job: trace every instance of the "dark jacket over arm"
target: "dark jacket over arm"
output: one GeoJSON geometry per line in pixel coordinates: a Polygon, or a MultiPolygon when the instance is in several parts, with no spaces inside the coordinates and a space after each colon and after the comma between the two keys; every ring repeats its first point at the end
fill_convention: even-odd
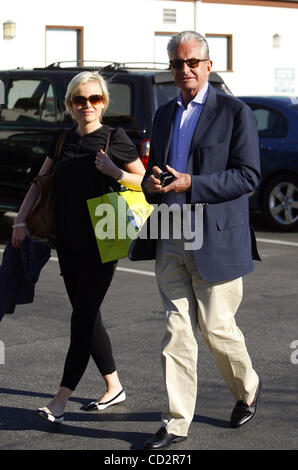
{"type": "Polygon", "coordinates": [[[33,241],[30,237],[25,237],[19,248],[14,248],[10,240],[8,241],[3,255],[2,264],[0,267],[0,321],[4,314],[13,313],[17,304],[24,304],[33,302],[35,286],[40,274],[42,268],[50,258],[50,248],[44,243],[33,241]]]}

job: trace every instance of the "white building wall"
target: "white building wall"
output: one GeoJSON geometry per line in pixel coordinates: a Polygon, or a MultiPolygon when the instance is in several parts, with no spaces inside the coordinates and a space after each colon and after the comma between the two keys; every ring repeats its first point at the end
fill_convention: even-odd
{"type": "MultiPolygon", "coordinates": [[[[89,0],[85,3],[80,0],[53,0],[49,3],[38,0],[11,0],[7,2],[1,2],[0,17],[0,25],[9,18],[17,24],[17,34],[13,40],[4,40],[0,30],[0,69],[20,67],[28,68],[45,66],[45,25],[84,26],[84,58],[118,61],[154,61],[154,32],[172,32],[196,28],[200,33],[233,34],[233,72],[220,73],[235,95],[254,94],[282,94],[277,89],[278,82],[275,77],[276,71],[281,75],[283,69],[295,72],[295,79],[289,82],[284,81],[286,93],[292,86],[294,94],[298,94],[298,56],[294,50],[298,40],[298,9],[221,4],[197,3],[197,14],[195,18],[194,2],[155,0],[89,0]],[[176,24],[163,22],[163,8],[176,10],[176,24]],[[282,45],[279,49],[272,48],[272,38],[275,33],[282,35],[282,45]]],[[[60,60],[58,47],[56,61],[60,60]]]]}
{"type": "MultiPolygon", "coordinates": [[[[281,94],[275,91],[276,84],[275,71],[281,73],[281,69],[295,69],[295,80],[293,84],[295,89],[294,93],[298,94],[298,56],[295,52],[295,46],[298,42],[298,30],[296,26],[298,21],[298,9],[283,8],[224,4],[201,4],[199,10],[198,27],[201,33],[233,34],[233,73],[220,73],[235,95],[244,94],[266,94],[281,94]],[[277,33],[282,36],[282,45],[278,49],[272,46],[273,35],[277,33]]],[[[210,53],[212,59],[212,50],[210,53]]]]}

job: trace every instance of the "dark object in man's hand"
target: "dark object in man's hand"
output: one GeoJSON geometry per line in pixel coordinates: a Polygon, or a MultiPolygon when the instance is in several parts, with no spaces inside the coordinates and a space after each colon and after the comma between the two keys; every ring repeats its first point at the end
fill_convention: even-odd
{"type": "Polygon", "coordinates": [[[165,172],[160,173],[159,177],[161,186],[164,187],[168,185],[174,181],[175,179],[174,175],[167,171],[163,171],[165,172]]]}

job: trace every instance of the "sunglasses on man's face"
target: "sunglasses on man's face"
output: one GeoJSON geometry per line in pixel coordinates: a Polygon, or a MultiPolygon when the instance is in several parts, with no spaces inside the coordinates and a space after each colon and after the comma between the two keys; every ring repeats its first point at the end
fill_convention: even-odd
{"type": "Polygon", "coordinates": [[[190,59],[185,59],[187,60],[180,59],[176,59],[170,60],[170,64],[173,69],[182,69],[184,65],[185,62],[189,68],[195,68],[199,66],[200,62],[209,61],[209,59],[200,59],[192,58],[190,59]]]}
{"type": "Polygon", "coordinates": [[[104,101],[104,97],[102,95],[96,94],[88,97],[87,98],[82,96],[74,96],[72,99],[72,101],[75,105],[80,106],[85,106],[87,102],[87,101],[93,106],[97,105],[103,102],[104,101]]]}

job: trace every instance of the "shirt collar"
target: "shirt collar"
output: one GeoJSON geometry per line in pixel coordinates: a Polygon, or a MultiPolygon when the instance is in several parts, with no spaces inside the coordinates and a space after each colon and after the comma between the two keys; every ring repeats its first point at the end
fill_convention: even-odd
{"type": "MultiPolygon", "coordinates": [[[[203,87],[197,94],[189,104],[204,104],[205,101],[207,96],[207,93],[209,85],[208,80],[205,85],[203,87]]],[[[178,105],[183,106],[184,106],[182,101],[181,90],[177,98],[177,101],[178,105]]]]}

